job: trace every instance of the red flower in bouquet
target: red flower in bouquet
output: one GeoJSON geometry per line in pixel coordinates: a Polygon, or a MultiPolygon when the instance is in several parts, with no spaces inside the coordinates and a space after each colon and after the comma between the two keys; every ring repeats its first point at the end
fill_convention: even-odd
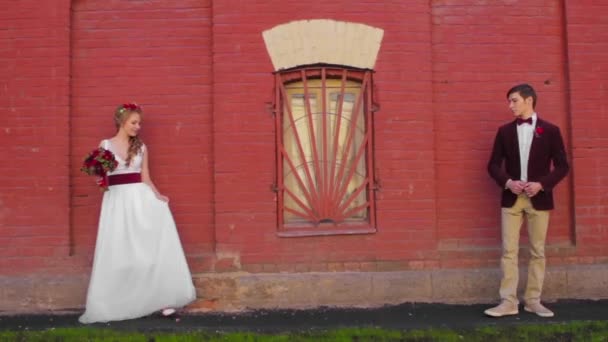
{"type": "Polygon", "coordinates": [[[83,162],[83,164],[80,170],[86,174],[99,177],[97,183],[101,190],[103,191],[107,190],[109,184],[108,184],[106,176],[108,172],[115,170],[118,164],[114,154],[110,151],[100,147],[89,153],[83,162]]]}

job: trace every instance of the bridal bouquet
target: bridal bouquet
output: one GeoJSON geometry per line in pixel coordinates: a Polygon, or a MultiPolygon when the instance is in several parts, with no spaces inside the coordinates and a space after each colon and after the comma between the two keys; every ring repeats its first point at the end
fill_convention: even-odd
{"type": "Polygon", "coordinates": [[[100,147],[90,152],[83,162],[83,164],[80,170],[89,175],[98,176],[97,183],[102,191],[106,191],[109,185],[107,179],[106,174],[116,169],[118,163],[115,156],[112,152],[101,147],[100,147]]]}

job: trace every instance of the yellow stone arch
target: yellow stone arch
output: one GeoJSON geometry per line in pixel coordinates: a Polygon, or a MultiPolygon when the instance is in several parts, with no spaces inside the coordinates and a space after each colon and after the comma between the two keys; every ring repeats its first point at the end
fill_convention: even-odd
{"type": "Polygon", "coordinates": [[[327,19],[306,20],[294,21],[284,24],[278,25],[262,33],[266,47],[276,71],[303,65],[322,63],[350,66],[365,69],[373,69],[381,43],[384,31],[378,28],[359,23],[338,21],[327,19]]]}

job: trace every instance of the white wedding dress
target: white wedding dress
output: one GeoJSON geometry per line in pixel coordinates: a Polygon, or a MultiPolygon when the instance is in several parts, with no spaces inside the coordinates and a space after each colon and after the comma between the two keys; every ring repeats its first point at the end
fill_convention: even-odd
{"type": "MultiPolygon", "coordinates": [[[[82,323],[105,322],[142,317],[166,308],[176,308],[184,306],[196,298],[195,289],[179,238],[174,220],[167,203],[157,199],[152,189],[144,182],[110,186],[103,196],[92,273],[88,290],[85,313],[78,319],[82,323]]],[[[130,167],[113,151],[119,163],[117,169],[109,174],[140,173],[145,149],[144,145],[142,150],[131,162],[130,167]]],[[[102,147],[112,150],[109,140],[103,140],[102,147]]]]}

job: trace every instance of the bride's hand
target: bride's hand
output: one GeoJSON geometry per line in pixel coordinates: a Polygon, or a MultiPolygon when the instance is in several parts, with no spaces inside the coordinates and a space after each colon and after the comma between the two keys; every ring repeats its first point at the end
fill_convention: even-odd
{"type": "Polygon", "coordinates": [[[159,194],[157,194],[156,197],[160,200],[167,203],[169,202],[169,198],[166,196],[159,194]]]}
{"type": "Polygon", "coordinates": [[[99,176],[97,178],[96,176],[95,183],[98,187],[99,186],[107,188],[108,184],[107,178],[99,176]]]}

